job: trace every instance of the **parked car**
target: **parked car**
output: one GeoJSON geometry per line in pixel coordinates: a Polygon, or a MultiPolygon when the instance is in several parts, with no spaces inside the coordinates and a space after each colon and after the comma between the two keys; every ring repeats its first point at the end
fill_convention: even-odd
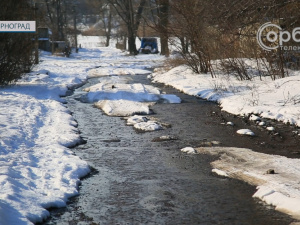
{"type": "Polygon", "coordinates": [[[159,53],[158,48],[157,42],[157,38],[149,37],[145,37],[143,38],[142,38],[141,42],[141,46],[139,50],[139,53],[148,54],[155,54],[159,53]]]}

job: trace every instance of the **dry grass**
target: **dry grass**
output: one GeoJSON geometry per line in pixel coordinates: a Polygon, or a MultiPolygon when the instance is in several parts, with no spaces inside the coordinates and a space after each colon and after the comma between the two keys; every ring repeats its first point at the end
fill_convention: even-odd
{"type": "Polygon", "coordinates": [[[175,67],[186,64],[186,60],[181,57],[177,56],[179,57],[172,58],[168,58],[165,62],[165,66],[169,69],[175,68],[175,67]]]}

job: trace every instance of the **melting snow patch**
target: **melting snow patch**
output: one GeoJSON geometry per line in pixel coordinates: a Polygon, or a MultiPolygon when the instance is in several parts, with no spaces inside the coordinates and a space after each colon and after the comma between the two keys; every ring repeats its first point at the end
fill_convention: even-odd
{"type": "Polygon", "coordinates": [[[212,169],[212,173],[213,172],[219,175],[219,176],[228,177],[229,177],[227,173],[221,170],[217,169],[212,169]]]}
{"type": "Polygon", "coordinates": [[[162,94],[161,97],[166,103],[177,104],[181,103],[181,100],[178,96],[170,94],[162,94]]]}
{"type": "Polygon", "coordinates": [[[138,123],[145,122],[147,122],[149,119],[145,116],[134,115],[134,116],[128,118],[127,121],[127,125],[134,125],[138,123]]]}
{"type": "Polygon", "coordinates": [[[104,80],[103,82],[96,84],[83,90],[89,93],[82,99],[89,102],[95,102],[96,107],[102,109],[107,115],[114,116],[130,116],[136,114],[151,114],[149,107],[150,106],[161,100],[167,103],[180,103],[181,99],[174,95],[167,95],[165,94],[161,95],[159,89],[150,85],[144,85],[139,83],[131,84],[117,83],[113,83],[112,80],[104,80]]]}
{"type": "Polygon", "coordinates": [[[249,120],[254,121],[261,121],[261,118],[257,116],[252,114],[249,119],[249,120]]]}
{"type": "Polygon", "coordinates": [[[128,118],[127,119],[127,125],[133,125],[136,129],[144,131],[154,131],[163,129],[163,127],[159,122],[152,120],[145,116],[135,115],[128,118]]]}
{"type": "Polygon", "coordinates": [[[158,123],[154,121],[148,121],[146,122],[142,122],[134,124],[134,128],[135,128],[139,130],[147,131],[151,131],[160,130],[164,128],[158,123]]]}
{"type": "Polygon", "coordinates": [[[103,100],[95,103],[95,107],[102,109],[107,115],[112,116],[131,116],[135,114],[150,114],[151,112],[149,108],[150,104],[151,105],[155,103],[149,103],[137,102],[126,100],[113,100],[115,101],[107,100],[103,100]]]}
{"type": "Polygon", "coordinates": [[[259,198],[267,203],[276,207],[276,210],[289,214],[298,219],[300,218],[300,191],[299,187],[300,165],[300,159],[292,159],[281,156],[264,154],[247,149],[224,147],[214,147],[210,148],[202,147],[197,149],[197,152],[207,154],[220,156],[219,160],[215,161],[211,163],[216,172],[222,171],[232,178],[243,180],[253,185],[257,186],[257,192],[252,196],[259,198]],[[275,170],[276,174],[269,174],[265,172],[271,168],[275,170]]]}
{"type": "Polygon", "coordinates": [[[159,142],[168,141],[177,140],[179,139],[175,136],[165,135],[167,136],[163,136],[159,137],[153,139],[152,142],[159,142]]]}
{"type": "Polygon", "coordinates": [[[241,129],[237,131],[237,133],[243,135],[254,136],[255,134],[249,129],[241,129]]]}
{"type": "Polygon", "coordinates": [[[186,147],[180,150],[182,151],[180,152],[184,152],[188,154],[195,154],[196,152],[196,150],[194,148],[190,147],[186,147]]]}

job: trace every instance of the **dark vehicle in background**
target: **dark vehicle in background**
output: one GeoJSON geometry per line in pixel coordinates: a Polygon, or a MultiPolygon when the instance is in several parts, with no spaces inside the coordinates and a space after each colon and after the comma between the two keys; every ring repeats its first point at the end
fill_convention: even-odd
{"type": "Polygon", "coordinates": [[[141,46],[139,50],[139,53],[148,54],[155,54],[159,53],[158,49],[157,38],[149,37],[147,37],[142,38],[141,42],[141,46]]]}

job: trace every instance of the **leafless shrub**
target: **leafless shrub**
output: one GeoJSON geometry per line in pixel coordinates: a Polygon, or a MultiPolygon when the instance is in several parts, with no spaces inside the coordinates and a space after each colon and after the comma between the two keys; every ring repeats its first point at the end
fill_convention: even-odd
{"type": "Polygon", "coordinates": [[[229,58],[231,59],[221,60],[221,61],[220,65],[223,71],[224,71],[228,74],[236,75],[235,76],[236,78],[240,80],[251,80],[251,76],[249,74],[247,70],[247,66],[244,61],[243,59],[237,58],[229,58]]]}
{"type": "MultiPolygon", "coordinates": [[[[32,42],[33,35],[28,33],[0,33],[0,85],[4,85],[12,82],[20,78],[24,72],[29,72],[33,63],[32,57],[33,41],[32,42]]],[[[26,1],[11,0],[9,1],[1,1],[0,5],[1,9],[5,9],[0,11],[0,21],[15,21],[30,20],[33,10],[30,4],[26,1]]]]}
{"type": "Polygon", "coordinates": [[[173,1],[170,3],[173,17],[171,22],[170,29],[171,35],[179,40],[180,40],[179,44],[173,43],[177,48],[188,65],[196,73],[209,73],[213,74],[210,61],[211,60],[209,48],[209,35],[211,34],[211,30],[209,25],[205,19],[209,14],[210,12],[207,11],[209,2],[205,1],[185,0],[183,1],[173,1]]]}
{"type": "MultiPolygon", "coordinates": [[[[214,0],[210,1],[198,0],[176,0],[170,1],[171,15],[169,31],[170,36],[177,37],[178,41],[173,41],[178,50],[194,72],[199,73],[205,73],[210,72],[214,78],[214,72],[211,65],[211,60],[221,60],[220,68],[228,74],[233,74],[240,80],[247,80],[251,79],[253,75],[241,59],[247,59],[256,60],[257,64],[257,75],[261,77],[264,76],[269,76],[273,79],[282,78],[288,76],[288,67],[297,68],[300,64],[300,54],[294,51],[285,51],[280,48],[272,51],[264,51],[258,44],[256,36],[259,28],[266,22],[266,18],[271,22],[280,25],[283,30],[288,30],[291,34],[294,28],[300,26],[300,20],[298,14],[300,7],[299,1],[295,0],[284,1],[276,0],[267,0],[263,1],[257,0],[234,0],[230,1],[224,0],[214,0]],[[264,67],[263,71],[260,67],[264,67]]],[[[300,43],[290,43],[298,47],[300,43]]]]}
{"type": "Polygon", "coordinates": [[[174,68],[178,66],[183,65],[185,64],[185,60],[181,57],[171,57],[173,58],[169,58],[165,61],[165,65],[170,68],[174,68]]]}
{"type": "Polygon", "coordinates": [[[300,103],[300,95],[296,95],[292,96],[289,91],[286,96],[284,93],[283,107],[284,106],[285,106],[289,104],[295,105],[300,103]]]}

